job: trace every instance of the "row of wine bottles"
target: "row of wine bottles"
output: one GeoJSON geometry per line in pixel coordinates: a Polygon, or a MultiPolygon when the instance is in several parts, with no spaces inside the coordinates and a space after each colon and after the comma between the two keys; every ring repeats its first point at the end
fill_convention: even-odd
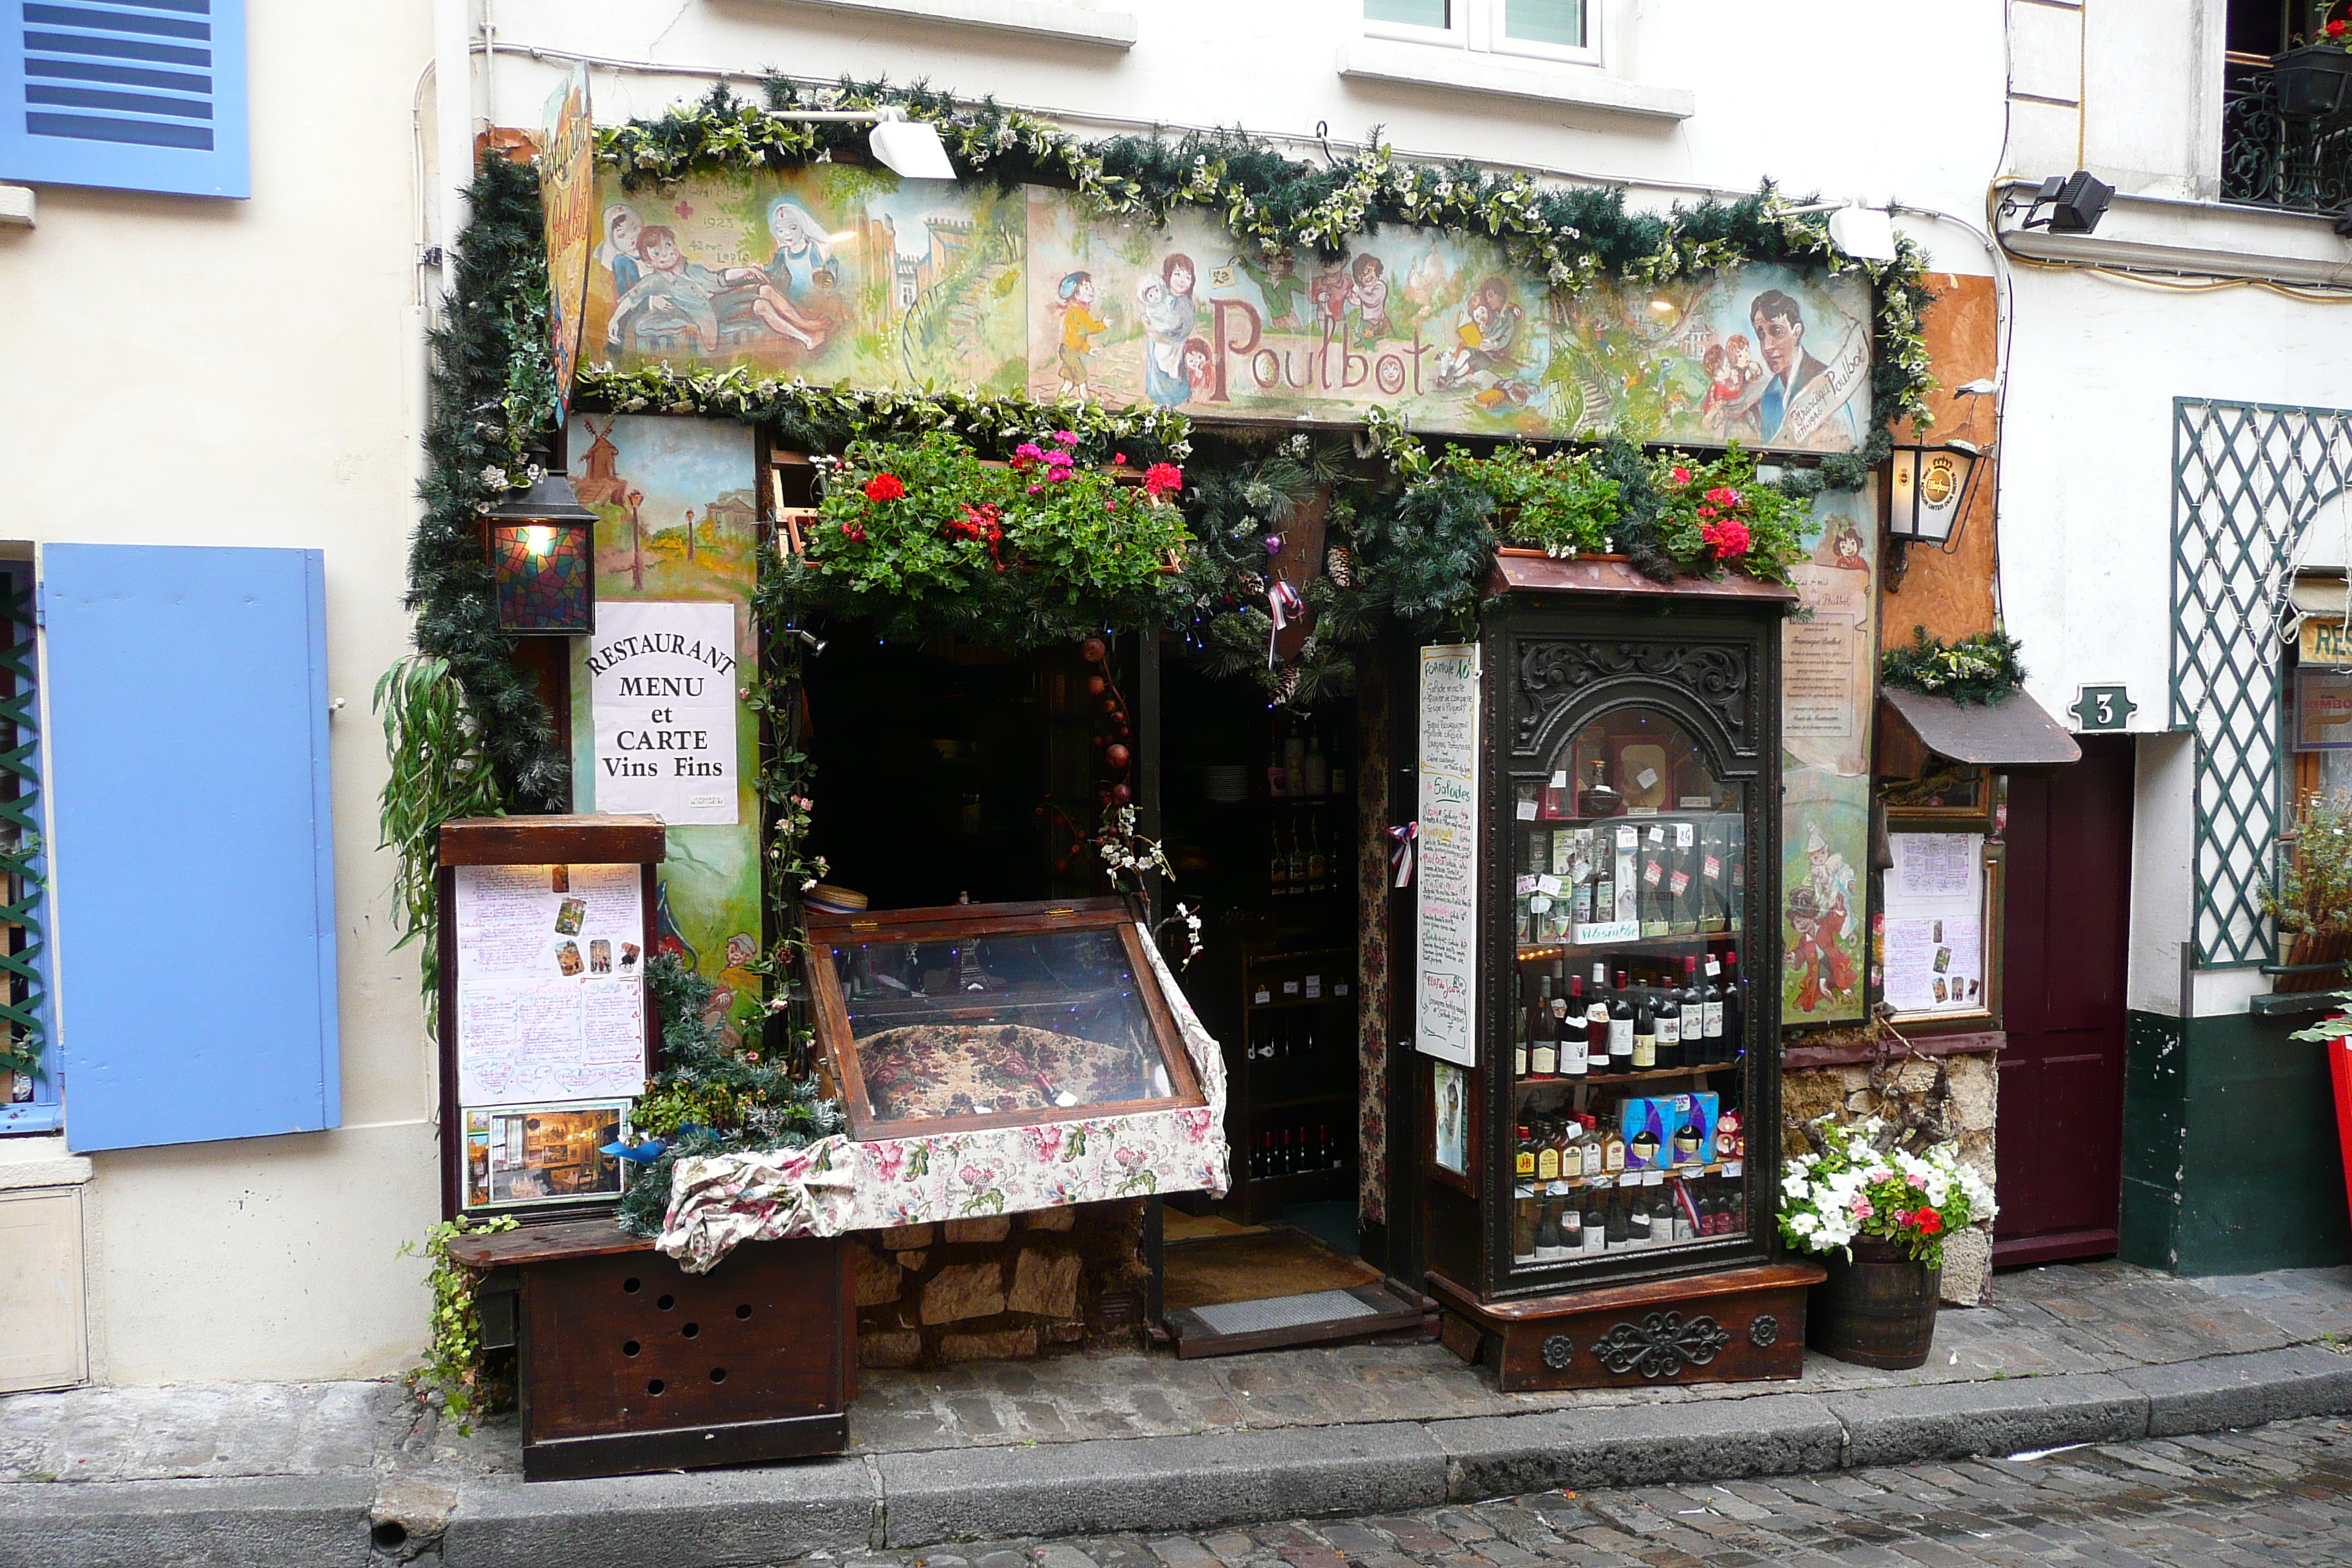
{"type": "Polygon", "coordinates": [[[1286,810],[1269,826],[1268,889],[1273,895],[1283,896],[1325,892],[1345,886],[1346,858],[1337,848],[1339,838],[1327,833],[1323,807],[1319,805],[1286,810]],[[1334,847],[1327,852],[1327,838],[1334,847]]]}
{"type": "Polygon", "coordinates": [[[1514,1079],[1582,1078],[1596,1074],[1666,1069],[1733,1061],[1744,1047],[1747,984],[1738,976],[1737,950],[1707,954],[1703,975],[1698,956],[1685,956],[1680,985],[1667,973],[1656,984],[1634,985],[1624,969],[1616,970],[1612,987],[1605,963],[1593,963],[1590,993],[1581,975],[1567,977],[1564,989],[1559,983],[1563,961],[1555,960],[1536,976],[1534,995],[1526,995],[1528,965],[1518,974],[1521,995],[1513,1054],[1514,1079]]]}
{"type": "Polygon", "coordinates": [[[1260,1132],[1249,1151],[1248,1173],[1253,1181],[1348,1167],[1348,1150],[1344,1140],[1333,1138],[1328,1126],[1317,1125],[1311,1132],[1304,1123],[1293,1128],[1260,1132]]]}
{"type": "Polygon", "coordinates": [[[1744,1234],[1747,1227],[1745,1187],[1738,1176],[1675,1178],[1651,1184],[1576,1188],[1522,1185],[1517,1188],[1513,1221],[1513,1258],[1521,1265],[1562,1260],[1612,1251],[1744,1234]]]}
{"type": "MultiPolygon", "coordinates": [[[[1517,893],[1519,940],[1529,942],[1594,940],[1590,927],[1613,928],[1601,940],[1718,932],[1739,930],[1745,896],[1744,819],[1733,812],[1700,818],[1623,817],[1585,827],[1536,826],[1523,818],[1517,893]]],[[[1523,801],[1522,808],[1531,818],[1533,806],[1523,801]]]]}

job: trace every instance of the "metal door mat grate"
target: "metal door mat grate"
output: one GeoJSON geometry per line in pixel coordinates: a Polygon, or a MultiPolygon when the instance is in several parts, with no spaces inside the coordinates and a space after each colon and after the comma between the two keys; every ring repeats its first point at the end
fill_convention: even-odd
{"type": "Polygon", "coordinates": [[[1379,1309],[1364,1302],[1348,1291],[1336,1289],[1244,1301],[1202,1306],[1192,1309],[1192,1313],[1216,1333],[1227,1336],[1380,1315],[1379,1309]]]}

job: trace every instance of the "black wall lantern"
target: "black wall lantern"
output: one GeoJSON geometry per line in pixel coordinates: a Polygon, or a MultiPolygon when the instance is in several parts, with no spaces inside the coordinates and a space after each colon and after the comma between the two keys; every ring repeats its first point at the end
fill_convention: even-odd
{"type": "Polygon", "coordinates": [[[519,635],[586,635],[593,632],[595,514],[580,503],[571,480],[559,472],[549,472],[520,494],[493,505],[483,517],[485,552],[494,582],[497,620],[502,631],[519,635]]]}
{"type": "Polygon", "coordinates": [[[1887,494],[1886,524],[1890,545],[1887,566],[1890,584],[1898,583],[1905,570],[1906,552],[1914,545],[1934,546],[1948,553],[1956,551],[1978,476],[1990,461],[1990,452],[1968,441],[1953,440],[1939,444],[1896,444],[1893,449],[1887,494]]]}

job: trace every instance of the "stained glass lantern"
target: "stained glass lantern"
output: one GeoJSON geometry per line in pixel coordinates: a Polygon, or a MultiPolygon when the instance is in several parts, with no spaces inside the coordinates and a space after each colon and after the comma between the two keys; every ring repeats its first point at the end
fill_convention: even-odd
{"type": "Polygon", "coordinates": [[[494,506],[485,518],[485,546],[495,585],[497,618],[502,630],[520,635],[587,635],[593,630],[593,513],[580,504],[570,479],[551,472],[520,496],[494,506]]]}

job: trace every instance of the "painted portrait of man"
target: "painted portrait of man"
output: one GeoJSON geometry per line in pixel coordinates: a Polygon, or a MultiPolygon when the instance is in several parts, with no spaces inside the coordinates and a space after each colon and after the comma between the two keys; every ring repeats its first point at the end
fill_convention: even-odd
{"type": "Polygon", "coordinates": [[[1805,347],[1806,322],[1801,302],[1789,292],[1776,289],[1759,294],[1751,303],[1749,315],[1766,376],[1755,406],[1761,440],[1766,446],[1821,445],[1821,437],[1836,431],[1845,438],[1833,444],[1847,447],[1860,444],[1851,407],[1843,405],[1817,429],[1801,432],[1783,428],[1799,393],[1829,372],[1826,364],[1805,347]]]}

